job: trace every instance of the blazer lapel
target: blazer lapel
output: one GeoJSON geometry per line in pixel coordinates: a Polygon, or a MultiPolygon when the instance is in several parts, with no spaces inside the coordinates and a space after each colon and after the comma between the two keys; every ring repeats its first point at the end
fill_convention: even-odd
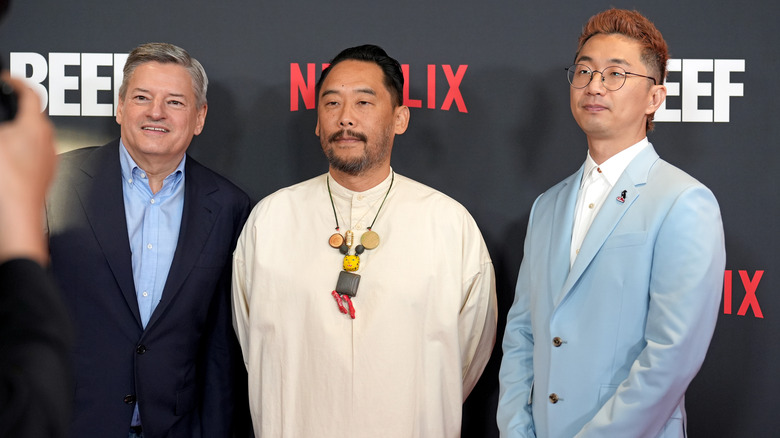
{"type": "Polygon", "coordinates": [[[133,278],[131,253],[125,214],[118,140],[97,149],[81,167],[82,171],[89,177],[75,186],[86,216],[128,306],[140,327],[142,327],[133,278]]]}
{"type": "Polygon", "coordinates": [[[583,241],[582,245],[555,305],[560,305],[585,271],[627,211],[639,197],[643,187],[646,183],[649,171],[658,156],[653,147],[650,145],[633,159],[609,193],[601,209],[596,216],[583,241]],[[625,189],[626,195],[621,194],[625,189]],[[623,198],[621,202],[618,197],[623,198]]]}
{"type": "Polygon", "coordinates": [[[161,300],[155,309],[146,328],[153,326],[179,292],[202,252],[221,207],[214,194],[218,191],[218,187],[209,174],[202,172],[201,166],[188,156],[185,166],[185,194],[182,218],[177,246],[163,291],[161,300]]]}
{"type": "Polygon", "coordinates": [[[561,296],[563,290],[557,289],[563,286],[562,280],[567,278],[569,274],[571,245],[574,217],[578,191],[584,170],[584,166],[577,172],[566,179],[555,200],[555,206],[552,218],[551,233],[550,268],[548,272],[550,285],[555,285],[553,289],[559,291],[557,295],[550,297],[557,303],[561,296]]]}

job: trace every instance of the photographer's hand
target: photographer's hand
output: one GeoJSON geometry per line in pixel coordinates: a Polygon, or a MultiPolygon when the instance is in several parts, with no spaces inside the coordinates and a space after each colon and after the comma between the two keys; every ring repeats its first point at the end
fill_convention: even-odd
{"type": "Polygon", "coordinates": [[[29,258],[43,265],[48,261],[48,252],[45,237],[43,233],[43,209],[46,192],[52,180],[56,166],[56,154],[54,144],[54,134],[52,124],[45,115],[40,112],[40,101],[37,95],[21,81],[12,79],[5,72],[2,79],[12,85],[18,96],[18,112],[14,120],[0,123],[0,263],[13,258],[29,258]]]}

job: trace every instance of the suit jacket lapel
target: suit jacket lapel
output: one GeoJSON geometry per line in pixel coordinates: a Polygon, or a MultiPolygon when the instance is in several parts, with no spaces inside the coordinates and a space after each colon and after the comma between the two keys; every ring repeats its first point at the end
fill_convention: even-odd
{"type": "MultiPolygon", "coordinates": [[[[627,211],[639,197],[643,187],[646,183],[649,171],[655,161],[659,158],[653,147],[650,145],[633,159],[609,193],[601,209],[595,218],[584,239],[578,255],[564,284],[558,299],[555,304],[557,306],[562,302],[585,271],[627,211]],[[616,198],[621,195],[623,190],[627,191],[623,203],[616,198]]],[[[572,205],[572,219],[575,206],[572,205]]]]}
{"type": "MultiPolygon", "coordinates": [[[[584,170],[584,166],[564,181],[564,185],[558,193],[555,202],[555,207],[552,219],[551,255],[549,275],[550,284],[562,287],[562,281],[568,277],[570,265],[570,254],[575,208],[580,184],[584,170]]],[[[558,290],[558,294],[551,297],[557,303],[561,296],[562,290],[558,290]]]]}
{"type": "Polygon", "coordinates": [[[203,171],[203,167],[189,156],[185,164],[185,194],[182,218],[177,246],[163,291],[161,300],[155,309],[147,325],[147,329],[157,321],[180,291],[182,286],[201,254],[221,208],[221,204],[216,199],[215,193],[218,188],[211,175],[203,171]]]}
{"type": "Polygon", "coordinates": [[[90,225],[103,251],[109,266],[130,309],[140,327],[141,323],[132,270],[132,260],[125,214],[118,140],[95,150],[81,166],[82,171],[89,177],[75,187],[90,225]]]}

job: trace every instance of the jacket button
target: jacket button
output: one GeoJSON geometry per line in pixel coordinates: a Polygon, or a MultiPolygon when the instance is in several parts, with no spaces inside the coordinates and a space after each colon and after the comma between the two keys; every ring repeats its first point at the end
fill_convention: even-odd
{"type": "Polygon", "coordinates": [[[563,343],[560,337],[554,337],[552,341],[554,346],[556,347],[560,347],[562,344],[563,343]]]}
{"type": "Polygon", "coordinates": [[[132,395],[126,395],[123,400],[125,404],[134,404],[136,401],[136,396],[132,395]]]}
{"type": "Polygon", "coordinates": [[[144,354],[147,350],[145,346],[143,345],[139,345],[137,348],[136,352],[139,354],[144,354]]]}
{"type": "Polygon", "coordinates": [[[549,395],[549,399],[552,404],[554,404],[558,402],[559,400],[559,398],[557,394],[556,393],[552,393],[549,395]]]}

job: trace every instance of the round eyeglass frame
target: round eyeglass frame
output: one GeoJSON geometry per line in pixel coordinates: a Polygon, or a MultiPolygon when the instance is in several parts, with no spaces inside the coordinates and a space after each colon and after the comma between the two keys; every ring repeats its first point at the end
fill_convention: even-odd
{"type": "Polygon", "coordinates": [[[593,80],[594,73],[599,73],[601,76],[601,83],[604,88],[610,91],[616,91],[623,87],[629,75],[643,77],[652,80],[654,85],[658,85],[656,79],[653,77],[627,71],[619,66],[609,66],[600,71],[592,69],[586,65],[582,64],[574,64],[564,69],[567,71],[567,79],[571,86],[576,89],[582,89],[587,87],[593,80]],[[588,80],[584,85],[579,87],[574,85],[572,81],[572,77],[579,68],[590,72],[590,76],[588,80]],[[612,77],[608,74],[604,75],[604,71],[608,73],[611,71],[617,72],[622,76],[622,81],[619,86],[615,87],[607,84],[608,77],[612,77]]]}

